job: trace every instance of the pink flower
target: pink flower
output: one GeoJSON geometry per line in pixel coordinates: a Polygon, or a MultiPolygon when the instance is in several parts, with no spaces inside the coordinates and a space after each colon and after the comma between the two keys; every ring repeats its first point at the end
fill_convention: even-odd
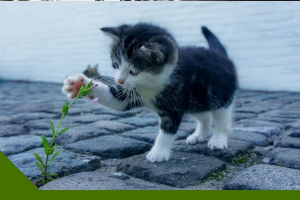
{"type": "Polygon", "coordinates": [[[98,99],[100,98],[96,98],[92,100],[94,104],[98,103],[98,99]]]}

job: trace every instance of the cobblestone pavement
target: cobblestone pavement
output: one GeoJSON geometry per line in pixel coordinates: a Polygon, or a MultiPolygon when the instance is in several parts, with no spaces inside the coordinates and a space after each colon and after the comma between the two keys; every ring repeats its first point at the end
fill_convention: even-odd
{"type": "MultiPolygon", "coordinates": [[[[300,189],[300,93],[251,91],[238,90],[236,95],[233,125],[229,136],[228,149],[224,150],[213,151],[207,148],[207,143],[194,145],[185,145],[185,138],[194,131],[196,124],[192,118],[185,116],[179,130],[173,149],[172,157],[169,162],[157,163],[149,163],[145,158],[146,153],[150,150],[158,132],[158,118],[155,113],[144,109],[135,109],[128,112],[118,112],[89,102],[85,100],[80,100],[71,107],[68,114],[62,122],[61,128],[71,126],[72,128],[57,138],[55,143],[60,145],[61,152],[53,162],[49,170],[58,174],[60,178],[51,182],[40,188],[44,190],[55,189],[61,189],[150,190],[173,190],[182,189],[187,190],[251,189],[300,189]]],[[[61,109],[66,98],[61,92],[62,85],[42,83],[2,82],[0,86],[0,150],[33,182],[40,178],[40,171],[34,163],[36,159],[33,152],[38,153],[45,160],[41,135],[45,135],[50,140],[52,135],[49,119],[57,126],[61,115],[61,109]]]]}

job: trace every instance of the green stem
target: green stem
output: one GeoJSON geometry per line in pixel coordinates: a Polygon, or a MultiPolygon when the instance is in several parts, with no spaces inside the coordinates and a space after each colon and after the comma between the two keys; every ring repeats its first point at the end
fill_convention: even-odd
{"type": "MultiPolygon", "coordinates": [[[[48,157],[50,155],[47,155],[45,166],[45,175],[44,180],[47,181],[47,174],[46,176],[47,171],[47,167],[48,157]]],[[[53,138],[51,145],[52,145],[54,140],[53,138]]],[[[51,146],[50,147],[51,149],[51,146]]]]}
{"type": "Polygon", "coordinates": [[[68,107],[70,108],[70,107],[75,101],[79,96],[79,94],[72,102],[68,107]]]}
{"type": "MultiPolygon", "coordinates": [[[[50,145],[49,148],[52,148],[53,143],[55,138],[56,138],[57,134],[58,131],[61,123],[64,117],[64,115],[63,113],[59,123],[56,131],[55,134],[54,134],[50,145]]],[[[48,154],[46,158],[45,169],[45,174],[47,173],[47,169],[48,165],[47,167],[48,159],[49,155],[48,154]]],[[[69,109],[71,105],[76,101],[79,96],[79,94],[71,103],[68,107],[69,109]]],[[[46,182],[47,180],[47,176],[46,174],[44,178],[45,180],[46,182]]]]}
{"type": "MultiPolygon", "coordinates": [[[[62,116],[57,128],[56,133],[55,131],[55,136],[54,136],[51,144],[50,147],[51,149],[54,140],[56,136],[59,129],[61,123],[64,117],[64,114],[62,114],[62,116]]],[[[72,102],[68,107],[69,109],[70,107],[77,99],[79,95],[72,101],[72,102]]]]}
{"type": "MultiPolygon", "coordinates": [[[[64,115],[63,113],[59,123],[56,131],[54,136],[53,137],[54,140],[56,136],[59,129],[61,123],[64,117],[64,115]]],[[[53,141],[50,146],[50,148],[51,148],[53,141]]]]}
{"type": "MultiPolygon", "coordinates": [[[[49,148],[52,148],[53,143],[59,129],[61,123],[64,117],[63,113],[59,123],[56,131],[55,134],[54,134],[50,145],[49,148]]],[[[48,160],[48,156],[50,155],[47,155],[46,160],[45,169],[45,173],[47,172],[47,168],[48,166],[47,167],[48,160]]],[[[75,101],[78,97],[79,96],[77,96],[68,107],[70,107],[75,101]]],[[[45,179],[46,182],[47,176],[46,174],[44,179],[45,179]]]]}

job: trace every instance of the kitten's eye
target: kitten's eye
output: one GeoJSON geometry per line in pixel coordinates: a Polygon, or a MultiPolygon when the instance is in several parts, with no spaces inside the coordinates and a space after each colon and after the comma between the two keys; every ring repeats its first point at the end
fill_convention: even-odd
{"type": "Polygon", "coordinates": [[[134,76],[136,76],[140,73],[139,72],[135,72],[131,70],[130,69],[129,73],[134,76]]]}
{"type": "Polygon", "coordinates": [[[116,62],[115,67],[117,69],[119,69],[119,66],[116,62]]]}

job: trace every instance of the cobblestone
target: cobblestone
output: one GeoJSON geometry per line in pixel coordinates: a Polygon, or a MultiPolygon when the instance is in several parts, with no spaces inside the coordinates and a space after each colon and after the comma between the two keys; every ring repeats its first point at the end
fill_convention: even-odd
{"type": "Polygon", "coordinates": [[[75,143],[65,145],[64,148],[76,152],[94,155],[100,156],[106,158],[122,158],[129,157],[134,155],[143,153],[149,150],[150,150],[151,146],[150,144],[140,141],[128,138],[126,138],[118,136],[103,136],[101,137],[93,138],[85,140],[80,141],[75,143]]]}
{"type": "MultiPolygon", "coordinates": [[[[143,108],[135,109],[125,112],[116,111],[100,105],[95,105],[85,100],[76,101],[63,121],[61,128],[70,127],[72,128],[55,139],[55,143],[60,145],[61,152],[48,170],[57,172],[61,178],[47,184],[40,189],[163,189],[276,189],[300,189],[298,184],[293,177],[299,176],[300,144],[300,93],[254,91],[238,90],[236,95],[232,129],[229,135],[228,149],[213,151],[208,148],[206,143],[191,145],[185,145],[185,138],[196,129],[196,121],[189,115],[184,115],[173,146],[173,155],[168,162],[156,163],[150,163],[144,158],[154,142],[159,130],[157,114],[143,108]],[[225,177],[220,180],[214,178],[225,173],[225,177]],[[78,181],[79,185],[74,185],[72,181],[78,181]],[[106,164],[101,167],[100,160],[106,164]]],[[[61,92],[62,84],[34,83],[0,82],[0,149],[32,182],[40,178],[40,171],[34,163],[36,159],[33,154],[34,150],[44,159],[41,135],[52,138],[52,129],[49,122],[51,120],[56,128],[62,113],[61,109],[66,98],[61,92]]]]}
{"type": "Polygon", "coordinates": [[[224,189],[229,190],[300,190],[300,179],[298,178],[300,175],[300,171],[298,170],[289,169],[284,167],[265,165],[257,165],[249,168],[245,170],[240,173],[235,177],[228,182],[224,187],[224,189]]]}
{"type": "Polygon", "coordinates": [[[207,156],[212,156],[224,161],[228,162],[232,162],[236,157],[244,155],[248,153],[254,146],[250,143],[242,141],[234,140],[228,140],[228,148],[223,150],[218,150],[214,151],[207,147],[207,143],[208,142],[194,145],[187,145],[185,140],[178,140],[180,141],[175,141],[173,147],[173,151],[179,151],[193,153],[203,154],[207,156]]]}

